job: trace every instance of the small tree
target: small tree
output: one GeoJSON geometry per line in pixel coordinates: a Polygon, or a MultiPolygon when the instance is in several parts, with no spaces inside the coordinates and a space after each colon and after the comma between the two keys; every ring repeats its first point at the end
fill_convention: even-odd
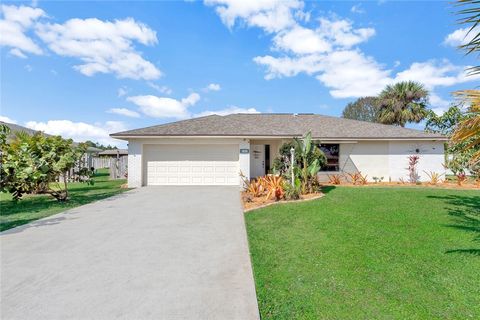
{"type": "MultiPolygon", "coordinates": [[[[0,191],[11,193],[14,200],[18,200],[25,194],[31,193],[40,190],[51,195],[59,201],[64,201],[68,200],[68,173],[74,168],[79,167],[79,163],[86,149],[85,145],[74,146],[71,139],[67,140],[63,139],[59,136],[46,136],[40,133],[29,135],[23,132],[18,132],[13,140],[9,143],[2,143],[1,174],[0,191]],[[58,182],[62,178],[63,186],[58,182]]],[[[83,169],[76,173],[83,181],[91,183],[88,169],[83,169]]]]}
{"type": "Polygon", "coordinates": [[[378,122],[379,110],[378,102],[376,97],[362,97],[353,102],[350,102],[344,109],[342,113],[343,118],[372,122],[378,122]]]}

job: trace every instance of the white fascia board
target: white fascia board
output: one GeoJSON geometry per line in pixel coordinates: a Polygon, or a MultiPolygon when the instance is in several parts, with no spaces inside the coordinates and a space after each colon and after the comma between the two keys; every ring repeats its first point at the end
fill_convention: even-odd
{"type": "MultiPolygon", "coordinates": [[[[205,136],[200,136],[194,135],[190,136],[186,135],[168,136],[162,135],[154,136],[150,135],[142,136],[112,136],[112,138],[120,139],[124,140],[141,139],[156,139],[160,138],[164,139],[168,139],[172,138],[177,139],[181,138],[196,139],[203,139],[207,138],[214,139],[228,138],[245,139],[249,139],[253,140],[258,139],[291,139],[296,138],[291,136],[230,136],[226,135],[212,136],[207,135],[205,136]]],[[[342,141],[343,143],[359,141],[447,141],[450,140],[446,137],[440,138],[442,137],[434,138],[426,137],[394,138],[328,138],[312,137],[312,140],[329,141],[342,141]]],[[[301,136],[296,136],[297,138],[301,138],[301,136]]]]}

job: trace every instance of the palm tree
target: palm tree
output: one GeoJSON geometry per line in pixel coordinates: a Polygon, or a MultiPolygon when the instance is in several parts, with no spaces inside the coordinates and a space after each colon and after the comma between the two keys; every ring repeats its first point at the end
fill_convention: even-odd
{"type": "Polygon", "coordinates": [[[474,165],[480,162],[480,90],[466,90],[462,91],[459,91],[454,94],[458,95],[464,101],[468,102],[470,105],[468,112],[468,118],[465,120],[459,123],[452,137],[452,142],[462,144],[464,145],[463,149],[466,151],[471,150],[473,153],[470,160],[470,164],[474,165]]]}
{"type": "MultiPolygon", "coordinates": [[[[459,0],[457,4],[458,5],[464,8],[457,13],[463,17],[458,21],[462,24],[465,24],[469,26],[468,32],[465,38],[470,40],[460,46],[460,48],[466,51],[466,54],[474,54],[480,52],[480,32],[477,31],[480,30],[480,1],[476,0],[459,0]]],[[[474,66],[470,68],[470,75],[480,74],[480,66],[474,66]]]]}
{"type": "Polygon", "coordinates": [[[419,123],[421,121],[427,116],[428,112],[427,106],[429,93],[422,84],[412,81],[407,81],[403,82],[399,82],[393,85],[389,85],[383,90],[379,96],[379,122],[386,124],[392,124],[404,127],[406,123],[411,122],[419,123]]]}
{"type": "MultiPolygon", "coordinates": [[[[472,156],[470,162],[472,165],[480,163],[480,90],[462,90],[454,93],[462,100],[470,105],[468,112],[469,117],[458,125],[452,137],[452,142],[462,145],[465,152],[472,151],[472,156]]],[[[457,13],[463,16],[459,22],[469,26],[468,34],[473,33],[468,42],[459,47],[465,50],[467,54],[478,54],[480,51],[480,23],[480,1],[476,0],[459,0],[457,4],[464,7],[457,13]]],[[[480,73],[480,66],[475,66],[470,69],[470,75],[480,73]]]]}

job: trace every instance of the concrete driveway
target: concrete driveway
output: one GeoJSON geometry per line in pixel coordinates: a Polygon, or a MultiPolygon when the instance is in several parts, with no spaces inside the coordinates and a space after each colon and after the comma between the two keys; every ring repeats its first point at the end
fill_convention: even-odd
{"type": "Polygon", "coordinates": [[[1,233],[1,319],[237,319],[246,320],[259,318],[242,211],[237,187],[145,187],[87,205],[1,233]]]}

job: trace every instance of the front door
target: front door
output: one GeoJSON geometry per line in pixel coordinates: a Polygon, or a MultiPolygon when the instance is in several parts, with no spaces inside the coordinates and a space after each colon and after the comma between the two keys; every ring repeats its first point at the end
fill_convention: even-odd
{"type": "Polygon", "coordinates": [[[265,145],[258,145],[252,144],[251,147],[250,166],[251,164],[251,178],[255,178],[260,176],[264,176],[266,172],[265,169],[265,145]]]}

